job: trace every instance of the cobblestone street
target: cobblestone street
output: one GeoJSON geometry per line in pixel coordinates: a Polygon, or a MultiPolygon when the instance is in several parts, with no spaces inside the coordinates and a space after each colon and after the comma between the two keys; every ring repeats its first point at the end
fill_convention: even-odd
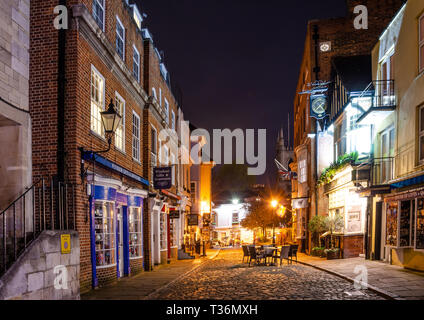
{"type": "Polygon", "coordinates": [[[265,300],[269,299],[288,300],[371,300],[379,300],[384,299],[370,290],[356,291],[352,283],[343,279],[301,264],[287,265],[285,261],[282,266],[250,266],[241,263],[242,259],[242,250],[226,249],[221,251],[215,259],[206,262],[194,272],[187,275],[160,290],[148,297],[149,299],[194,300],[200,299],[227,300],[235,299],[250,300],[265,300]]]}

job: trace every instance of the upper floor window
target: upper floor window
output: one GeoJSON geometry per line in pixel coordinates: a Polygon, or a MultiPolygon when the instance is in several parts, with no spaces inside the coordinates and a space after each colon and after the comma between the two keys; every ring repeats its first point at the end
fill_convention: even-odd
{"type": "Polygon", "coordinates": [[[299,183],[303,183],[307,182],[307,169],[306,160],[302,160],[300,161],[299,162],[299,177],[298,179],[299,183]]]}
{"type": "Polygon", "coordinates": [[[156,155],[157,153],[157,130],[153,127],[151,127],[151,152],[156,155]]]}
{"type": "Polygon", "coordinates": [[[135,160],[140,161],[140,117],[134,112],[133,111],[132,128],[132,144],[133,150],[132,155],[135,160]]]}
{"type": "Polygon", "coordinates": [[[96,22],[100,28],[104,31],[105,11],[105,0],[93,0],[93,17],[96,22]]]}
{"type": "Polygon", "coordinates": [[[133,11],[133,17],[136,24],[139,30],[140,28],[141,30],[141,25],[143,20],[142,16],[139,11],[136,5],[134,4],[132,5],[133,11]]]}
{"type": "Polygon", "coordinates": [[[134,45],[133,48],[133,74],[135,78],[136,78],[139,83],[140,80],[140,55],[138,51],[134,45]]]}
{"type": "Polygon", "coordinates": [[[105,81],[103,76],[92,66],[91,75],[91,130],[100,136],[104,136],[104,130],[102,124],[101,116],[100,112],[104,111],[105,107],[105,81]]]}
{"type": "Polygon", "coordinates": [[[155,88],[152,88],[152,95],[157,102],[158,100],[156,90],[155,88]]]}
{"type": "Polygon", "coordinates": [[[422,72],[424,71],[424,14],[420,17],[419,22],[419,71],[422,72]]]}
{"type": "Polygon", "coordinates": [[[171,111],[171,127],[174,131],[176,128],[176,122],[175,115],[174,111],[171,111]]]}
{"type": "Polygon", "coordinates": [[[124,60],[125,60],[125,29],[123,25],[118,16],[116,16],[116,50],[119,56],[124,60]]]}
{"type": "Polygon", "coordinates": [[[115,133],[115,145],[119,150],[124,151],[125,151],[125,101],[116,91],[115,98],[115,104],[118,111],[122,118],[121,122],[115,133]]]}
{"type": "Polygon", "coordinates": [[[171,164],[170,162],[172,169],[171,168],[172,174],[172,185],[175,185],[176,177],[176,171],[175,173],[176,168],[175,163],[176,165],[175,161],[175,157],[172,153],[171,155],[170,158],[171,164]]]}
{"type": "Polygon", "coordinates": [[[419,158],[420,162],[424,162],[424,105],[419,108],[419,158]]]}
{"type": "Polygon", "coordinates": [[[164,107],[165,111],[165,115],[166,123],[169,124],[169,103],[165,97],[165,105],[164,107]]]}

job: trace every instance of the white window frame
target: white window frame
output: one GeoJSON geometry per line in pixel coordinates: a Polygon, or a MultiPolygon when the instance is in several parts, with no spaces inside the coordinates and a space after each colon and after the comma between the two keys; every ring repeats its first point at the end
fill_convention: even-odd
{"type": "Polygon", "coordinates": [[[299,183],[306,183],[307,181],[307,163],[306,159],[299,161],[299,167],[298,169],[299,173],[299,177],[298,179],[299,183]]]}
{"type": "MultiPolygon", "coordinates": [[[[115,105],[118,106],[117,100],[120,99],[123,104],[123,108],[122,112],[121,116],[122,116],[121,122],[115,133],[115,147],[120,151],[124,153],[125,153],[125,116],[126,102],[122,97],[116,90],[115,92],[115,105]],[[118,133],[119,128],[122,131],[121,136],[121,141],[122,147],[119,147],[116,142],[119,138],[118,133]]],[[[119,109],[118,112],[121,112],[119,109]]]]}
{"type": "Polygon", "coordinates": [[[171,153],[170,158],[171,173],[172,179],[172,183],[173,187],[176,183],[175,179],[176,181],[175,177],[176,178],[175,172],[176,174],[175,169],[176,169],[175,158],[174,154],[171,153]]]}
{"type": "Polygon", "coordinates": [[[130,245],[129,243],[129,249],[130,251],[132,247],[140,247],[140,255],[131,257],[131,253],[129,251],[129,256],[130,260],[138,259],[143,258],[143,248],[144,250],[143,241],[143,213],[141,208],[139,207],[134,207],[132,206],[128,207],[128,229],[129,229],[131,221],[130,220],[131,215],[131,211],[135,209],[138,210],[139,216],[139,227],[141,228],[135,231],[129,231],[129,241],[131,237],[131,235],[135,234],[139,236],[139,243],[134,245],[134,244],[130,245]]]}
{"type": "MultiPolygon", "coordinates": [[[[154,167],[157,167],[158,149],[158,139],[157,130],[151,123],[151,135],[153,130],[155,134],[155,149],[151,143],[151,159],[150,163],[151,169],[151,180],[153,183],[153,177],[154,167]],[[154,149],[154,153],[153,151],[154,149]]],[[[152,137],[150,137],[150,144],[152,140],[152,137]]]]}
{"type": "Polygon", "coordinates": [[[172,130],[175,130],[176,128],[176,122],[175,113],[172,109],[171,111],[171,126],[172,130]]]}
{"type": "Polygon", "coordinates": [[[140,120],[140,116],[133,110],[132,127],[132,156],[135,161],[140,162],[140,132],[141,132],[140,128],[141,124],[140,120]],[[134,134],[135,123],[134,122],[134,116],[137,120],[138,118],[138,137],[135,135],[134,134]]]}
{"type": "Polygon", "coordinates": [[[140,54],[135,45],[133,45],[133,76],[136,78],[137,82],[140,82],[140,54]],[[135,74],[135,70],[134,66],[137,65],[137,75],[135,74]],[[136,53],[138,58],[136,61],[135,56],[136,58],[135,52],[136,53]]]}
{"type": "Polygon", "coordinates": [[[166,116],[165,117],[166,122],[169,126],[169,103],[167,99],[165,97],[164,107],[166,116]]]}
{"type": "Polygon", "coordinates": [[[97,25],[101,28],[104,33],[105,31],[105,16],[106,0],[93,0],[93,7],[92,5],[93,15],[92,13],[94,20],[95,20],[97,25]],[[101,7],[103,12],[102,21],[102,26],[99,26],[99,25],[95,17],[94,16],[95,12],[94,7],[96,3],[101,7]]]}
{"type": "Polygon", "coordinates": [[[422,106],[418,107],[418,155],[419,163],[422,164],[424,163],[424,158],[421,158],[421,138],[424,138],[424,124],[421,123],[421,118],[422,120],[421,113],[422,112],[424,112],[424,105],[420,105],[422,106]],[[423,130],[420,129],[423,127],[423,130]]]}
{"type": "Polygon", "coordinates": [[[424,47],[424,34],[421,34],[421,23],[423,23],[424,25],[424,13],[423,13],[418,20],[418,25],[419,31],[418,29],[419,36],[418,40],[419,44],[419,73],[420,73],[424,72],[424,61],[421,60],[424,59],[424,56],[421,56],[421,52],[424,47]]]}
{"type": "Polygon", "coordinates": [[[100,137],[103,138],[105,137],[104,129],[102,123],[100,112],[105,110],[105,89],[106,85],[105,83],[105,79],[101,73],[91,64],[90,85],[90,107],[91,111],[90,116],[90,128],[91,132],[100,137]],[[103,83],[102,93],[102,97],[101,106],[97,102],[92,100],[93,80],[93,72],[103,83]],[[96,128],[93,128],[93,119],[96,123],[95,127],[100,127],[100,132],[97,131],[96,128]],[[96,107],[96,110],[92,109],[96,107]]]}
{"type": "Polygon", "coordinates": [[[163,89],[159,88],[159,104],[162,108],[162,90],[163,89]]]}
{"type": "Polygon", "coordinates": [[[158,99],[156,90],[153,86],[152,88],[152,95],[156,101],[157,103],[158,101],[158,99]]]}
{"type": "Polygon", "coordinates": [[[122,48],[123,46],[122,52],[122,56],[120,56],[123,61],[125,61],[125,40],[126,32],[125,28],[123,24],[119,18],[117,14],[116,17],[116,24],[117,22],[116,29],[116,41],[115,46],[116,44],[116,50],[119,56],[118,47],[118,40],[119,38],[122,42],[122,48]],[[119,24],[123,31],[123,33],[122,37],[119,35],[117,25],[119,24]]]}
{"type": "Polygon", "coordinates": [[[160,159],[161,165],[165,165],[165,166],[169,165],[169,148],[165,145],[161,146],[160,159]]]}

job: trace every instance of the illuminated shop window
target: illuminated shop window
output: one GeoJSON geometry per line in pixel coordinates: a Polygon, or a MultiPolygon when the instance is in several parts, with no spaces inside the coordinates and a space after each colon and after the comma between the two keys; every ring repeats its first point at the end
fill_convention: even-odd
{"type": "Polygon", "coordinates": [[[424,198],[421,198],[417,199],[417,207],[415,231],[415,248],[418,249],[424,249],[424,198]]]}
{"type": "Polygon", "coordinates": [[[161,211],[160,216],[160,249],[162,250],[166,250],[167,248],[167,215],[166,213],[161,211]]]}
{"type": "Polygon", "coordinates": [[[112,265],[116,263],[115,256],[116,249],[115,246],[115,232],[114,211],[114,207],[113,203],[109,202],[95,202],[95,212],[94,216],[95,224],[95,236],[96,258],[96,265],[99,267],[112,265]]]}
{"type": "Polygon", "coordinates": [[[141,208],[137,207],[130,207],[128,216],[129,238],[129,254],[130,258],[135,258],[142,257],[143,253],[142,252],[142,219],[141,208]]]}
{"type": "Polygon", "coordinates": [[[398,203],[396,202],[391,202],[387,204],[386,215],[386,245],[391,246],[397,246],[397,241],[398,213],[398,203]]]}

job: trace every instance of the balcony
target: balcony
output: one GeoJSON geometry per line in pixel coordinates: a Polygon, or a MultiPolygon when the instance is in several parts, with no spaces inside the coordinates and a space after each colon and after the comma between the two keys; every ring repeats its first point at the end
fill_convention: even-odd
{"type": "Polygon", "coordinates": [[[357,123],[364,125],[369,125],[374,124],[384,119],[396,109],[397,104],[394,84],[394,80],[378,80],[370,83],[366,89],[357,97],[352,99],[352,106],[357,108],[363,112],[361,116],[358,118],[357,123]]]}
{"type": "Polygon", "coordinates": [[[372,162],[371,179],[371,186],[378,186],[387,185],[390,181],[394,179],[394,157],[384,157],[382,158],[374,158],[372,162]]]}

